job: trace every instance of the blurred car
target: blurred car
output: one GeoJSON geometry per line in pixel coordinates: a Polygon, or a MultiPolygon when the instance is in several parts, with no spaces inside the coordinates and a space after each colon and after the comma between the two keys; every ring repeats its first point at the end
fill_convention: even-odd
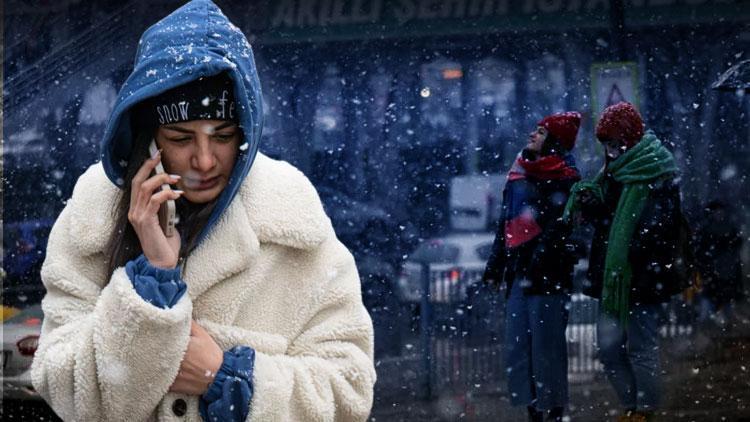
{"type": "Polygon", "coordinates": [[[353,198],[341,192],[326,186],[318,186],[316,187],[326,212],[331,219],[338,237],[347,237],[359,235],[366,226],[373,224],[373,222],[384,222],[389,220],[388,212],[374,204],[361,201],[353,198]]]}
{"type": "Polygon", "coordinates": [[[14,307],[2,305],[2,321],[4,321],[10,318],[15,315],[19,312],[19,309],[14,307]]]}
{"type": "Polygon", "coordinates": [[[3,305],[21,308],[40,301],[44,292],[39,275],[44,258],[47,241],[54,219],[30,219],[22,221],[7,223],[3,226],[3,267],[4,271],[3,286],[3,305]]]}
{"type": "Polygon", "coordinates": [[[25,275],[39,262],[43,259],[43,253],[49,233],[54,222],[52,219],[32,219],[18,222],[6,223],[3,228],[3,237],[4,257],[3,255],[4,269],[9,277],[25,275]]]}
{"type": "Polygon", "coordinates": [[[494,239],[494,233],[488,232],[470,232],[468,233],[457,233],[425,240],[406,259],[402,266],[397,282],[397,290],[399,299],[403,302],[420,302],[422,294],[422,264],[428,265],[430,272],[430,302],[448,302],[465,300],[467,288],[480,280],[486,264],[491,252],[494,239]]]}
{"type": "Polygon", "coordinates": [[[40,400],[41,398],[32,386],[30,368],[34,354],[37,349],[43,315],[40,303],[23,309],[3,323],[3,367],[2,371],[3,399],[25,399],[40,400]]]}

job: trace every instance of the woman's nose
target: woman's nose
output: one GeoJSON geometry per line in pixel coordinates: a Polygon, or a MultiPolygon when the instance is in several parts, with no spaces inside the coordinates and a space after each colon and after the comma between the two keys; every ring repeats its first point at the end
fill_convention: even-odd
{"type": "Polygon", "coordinates": [[[209,171],[214,167],[216,162],[214,154],[208,143],[203,143],[198,145],[197,149],[193,157],[193,167],[197,170],[203,172],[209,171]]]}

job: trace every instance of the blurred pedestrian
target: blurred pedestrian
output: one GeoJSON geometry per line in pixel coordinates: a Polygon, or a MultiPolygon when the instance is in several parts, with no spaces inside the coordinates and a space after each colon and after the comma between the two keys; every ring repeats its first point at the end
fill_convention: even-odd
{"type": "Polygon", "coordinates": [[[549,420],[561,420],[568,401],[566,325],[568,317],[567,305],[575,260],[574,249],[569,243],[570,229],[561,219],[571,186],[580,179],[571,152],[575,144],[581,117],[578,112],[566,112],[545,117],[529,135],[528,142],[511,167],[503,195],[503,206],[492,251],[483,276],[483,282],[497,286],[507,282],[505,364],[512,404],[527,406],[530,421],[542,421],[546,413],[549,420]]]}
{"type": "Polygon", "coordinates": [[[645,132],[641,116],[630,103],[621,102],[604,109],[596,128],[596,136],[605,148],[605,167],[592,181],[579,182],[574,186],[566,211],[565,220],[579,215],[594,227],[589,263],[588,276],[590,283],[583,292],[600,300],[600,312],[597,327],[599,357],[608,377],[625,409],[622,420],[641,420],[653,414],[659,404],[659,355],[657,327],[660,304],[682,290],[686,276],[684,257],[685,243],[689,241],[680,207],[680,194],[675,178],[677,170],[672,154],[651,131],[645,132]]]}
{"type": "Polygon", "coordinates": [[[372,323],[362,303],[359,280],[353,257],[337,238],[312,185],[305,176],[286,162],[272,160],[258,152],[263,116],[261,92],[252,51],[245,37],[210,0],[193,0],[147,30],[140,41],[135,67],[120,91],[102,141],[102,160],[83,173],[50,235],[42,276],[47,292],[42,304],[45,316],[32,370],[33,386],[62,419],[74,421],[216,420],[225,421],[266,420],[367,420],[372,402],[374,380],[372,323]],[[160,214],[168,214],[174,205],[180,218],[172,231],[160,214]]]}
{"type": "Polygon", "coordinates": [[[741,256],[742,239],[738,225],[727,204],[720,200],[715,200],[706,204],[696,235],[696,262],[700,270],[701,278],[701,292],[699,298],[699,320],[704,321],[712,320],[723,326],[732,319],[732,303],[742,299],[742,279],[741,256]]]}

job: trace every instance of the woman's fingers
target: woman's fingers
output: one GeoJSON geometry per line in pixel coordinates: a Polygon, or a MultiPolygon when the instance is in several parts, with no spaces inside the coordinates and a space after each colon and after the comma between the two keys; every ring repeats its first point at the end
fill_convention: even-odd
{"type": "Polygon", "coordinates": [[[202,337],[210,337],[210,336],[206,330],[199,324],[194,320],[193,320],[191,324],[191,330],[190,334],[191,336],[202,337]]]}
{"type": "Polygon", "coordinates": [[[165,190],[159,192],[152,195],[151,196],[146,206],[146,214],[150,214],[152,215],[157,213],[161,205],[168,200],[177,200],[184,192],[180,190],[165,190]]]}
{"type": "Polygon", "coordinates": [[[181,392],[184,388],[183,383],[181,379],[181,374],[180,376],[179,372],[177,377],[172,384],[169,389],[170,392],[177,392],[177,393],[181,392]]]}
{"type": "Polygon", "coordinates": [[[591,191],[587,190],[585,190],[579,193],[579,199],[581,203],[587,206],[592,204],[596,202],[596,199],[591,191]]]}
{"type": "MultiPolygon", "coordinates": [[[[180,180],[180,175],[159,174],[148,177],[162,158],[159,152],[156,155],[146,160],[137,173],[133,178],[130,205],[130,212],[134,219],[145,218],[143,212],[155,214],[158,210],[158,206],[152,207],[154,192],[161,186],[165,184],[175,184],[180,180]]],[[[175,199],[179,198],[180,190],[177,195],[162,195],[157,197],[158,205],[169,199],[175,199]]]]}
{"type": "MultiPolygon", "coordinates": [[[[172,185],[177,183],[181,178],[181,176],[163,173],[154,175],[141,182],[138,186],[138,192],[139,196],[138,200],[143,200],[147,199],[158,189],[164,184],[168,184],[172,185]]],[[[132,186],[135,192],[136,187],[132,186]]]]}
{"type": "Polygon", "coordinates": [[[151,173],[155,168],[157,164],[161,159],[161,151],[158,151],[156,155],[153,156],[146,160],[138,171],[133,178],[131,184],[135,187],[147,179],[151,173]]]}
{"type": "Polygon", "coordinates": [[[195,383],[191,380],[185,374],[180,371],[177,377],[174,381],[172,385],[170,386],[169,391],[172,392],[193,395],[200,395],[204,392],[197,388],[196,389],[195,383]]]}
{"type": "Polygon", "coordinates": [[[174,185],[182,178],[178,175],[159,174],[151,177],[145,180],[140,186],[140,195],[144,195],[141,199],[146,200],[151,197],[155,191],[165,184],[174,185]]]}
{"type": "Polygon", "coordinates": [[[165,190],[152,194],[147,200],[138,202],[146,203],[142,205],[138,204],[130,209],[129,214],[129,219],[132,224],[136,225],[142,222],[148,221],[149,218],[156,216],[160,206],[167,200],[178,200],[184,192],[180,190],[165,190]]]}
{"type": "Polygon", "coordinates": [[[154,175],[144,181],[141,185],[141,189],[147,191],[152,192],[164,184],[168,184],[172,185],[178,182],[181,178],[181,176],[174,174],[169,174],[163,173],[161,174],[154,175]]]}
{"type": "Polygon", "coordinates": [[[161,154],[160,151],[158,153],[145,161],[136,173],[131,182],[131,191],[130,206],[131,210],[136,206],[138,202],[141,184],[150,177],[149,176],[154,170],[156,166],[161,160],[161,154]]]}
{"type": "Polygon", "coordinates": [[[216,373],[220,368],[223,358],[223,353],[210,336],[200,325],[192,321],[191,326],[191,334],[185,354],[182,361],[176,378],[170,388],[170,391],[194,395],[199,395],[203,394],[214,380],[216,373]]]}

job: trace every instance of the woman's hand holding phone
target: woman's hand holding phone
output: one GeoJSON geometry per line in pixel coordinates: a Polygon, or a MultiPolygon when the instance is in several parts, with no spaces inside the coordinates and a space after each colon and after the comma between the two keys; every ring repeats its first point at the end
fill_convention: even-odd
{"type": "Polygon", "coordinates": [[[178,262],[181,238],[176,230],[172,237],[167,237],[160,226],[158,213],[161,205],[169,200],[177,200],[184,192],[177,190],[160,190],[161,184],[176,184],[180,177],[175,175],[161,174],[150,176],[161,159],[161,155],[158,151],[154,156],[146,160],[133,178],[128,218],[138,237],[145,256],[153,266],[168,269],[175,268],[178,262]]]}

